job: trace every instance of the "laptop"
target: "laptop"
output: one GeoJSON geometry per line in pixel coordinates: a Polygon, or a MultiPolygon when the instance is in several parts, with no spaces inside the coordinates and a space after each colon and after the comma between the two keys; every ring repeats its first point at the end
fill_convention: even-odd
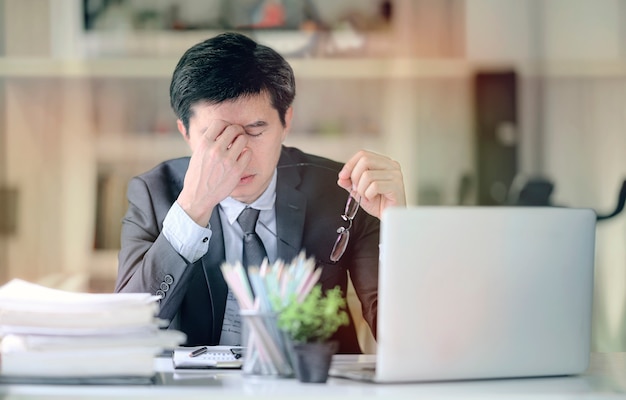
{"type": "Polygon", "coordinates": [[[596,215],[593,210],[550,207],[411,207],[387,209],[381,220],[377,347],[374,363],[334,363],[330,376],[382,382],[409,382],[565,375],[581,373],[589,367],[596,215]]]}

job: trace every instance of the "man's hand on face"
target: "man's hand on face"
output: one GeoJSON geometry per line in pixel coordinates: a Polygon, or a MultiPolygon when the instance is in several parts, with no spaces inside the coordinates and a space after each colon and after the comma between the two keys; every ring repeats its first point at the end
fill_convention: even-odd
{"type": "Polygon", "coordinates": [[[183,188],[177,200],[182,209],[200,226],[207,226],[213,209],[216,205],[233,191],[239,182],[241,177],[251,158],[251,152],[247,147],[248,139],[243,126],[233,125],[221,120],[213,120],[201,136],[192,141],[192,153],[188,169],[185,176],[183,188]]]}
{"type": "Polygon", "coordinates": [[[371,152],[362,150],[357,153],[347,162],[339,173],[338,180],[338,185],[350,192],[356,192],[361,198],[360,206],[368,213],[380,219],[384,208],[392,206],[406,206],[406,198],[403,177],[399,163],[387,157],[371,152]]]}

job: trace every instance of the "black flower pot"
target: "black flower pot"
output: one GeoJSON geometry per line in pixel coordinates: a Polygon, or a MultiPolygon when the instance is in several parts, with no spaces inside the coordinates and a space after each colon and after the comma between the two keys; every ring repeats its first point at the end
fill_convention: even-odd
{"type": "Polygon", "coordinates": [[[327,380],[332,357],[338,350],[338,341],[329,341],[327,342],[299,343],[293,343],[293,349],[294,367],[296,376],[300,382],[313,383],[325,383],[327,380]]]}

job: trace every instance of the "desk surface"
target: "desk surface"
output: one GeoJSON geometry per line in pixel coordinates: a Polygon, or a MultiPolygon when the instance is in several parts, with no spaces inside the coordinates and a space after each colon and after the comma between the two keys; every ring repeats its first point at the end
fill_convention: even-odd
{"type": "MultiPolygon", "coordinates": [[[[245,377],[238,371],[187,371],[174,375],[173,386],[75,386],[53,385],[0,385],[0,399],[38,399],[53,398],[69,400],[76,399],[102,399],[106,398],[123,399],[208,399],[212,398],[227,399],[250,398],[259,399],[306,398],[327,400],[372,397],[399,399],[433,398],[438,399],[532,398],[603,399],[626,398],[626,353],[592,353],[589,369],[582,375],[563,377],[507,379],[432,383],[392,384],[373,384],[335,378],[330,378],[326,384],[303,384],[294,379],[266,379],[245,377]]],[[[166,373],[172,372],[171,359],[156,359],[156,370],[166,373]]]]}

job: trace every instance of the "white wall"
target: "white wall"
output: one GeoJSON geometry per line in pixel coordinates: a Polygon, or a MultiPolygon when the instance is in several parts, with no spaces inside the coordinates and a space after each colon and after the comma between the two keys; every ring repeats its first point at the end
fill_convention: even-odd
{"type": "Polygon", "coordinates": [[[466,0],[466,57],[471,60],[481,61],[490,60],[500,61],[505,60],[529,60],[534,52],[532,17],[534,0],[466,0]]]}
{"type": "Polygon", "coordinates": [[[621,0],[548,0],[540,3],[545,22],[542,29],[545,33],[544,39],[545,45],[545,58],[549,60],[588,60],[592,61],[616,59],[624,55],[622,52],[623,40],[622,34],[624,27],[620,26],[623,21],[625,3],[621,0]]]}
{"type": "MultiPolygon", "coordinates": [[[[564,77],[558,75],[545,81],[544,126],[545,172],[558,182],[554,200],[563,205],[591,207],[605,214],[615,207],[619,188],[626,177],[626,75],[624,71],[613,74],[585,72],[602,70],[603,66],[624,63],[624,20],[626,2],[618,0],[551,0],[543,3],[545,42],[545,59],[549,62],[581,65],[580,76],[564,77]]],[[[625,318],[626,290],[626,215],[621,215],[615,219],[598,223],[596,247],[594,323],[594,348],[604,351],[626,350],[626,322],[625,318]]]]}
{"type": "MultiPolygon", "coordinates": [[[[626,55],[624,51],[626,36],[626,0],[467,0],[468,58],[478,61],[512,59],[522,63],[521,71],[524,76],[520,111],[524,142],[521,167],[523,171],[548,176],[556,182],[554,200],[557,205],[591,207],[604,214],[614,208],[621,183],[626,177],[626,55]]],[[[602,351],[626,351],[626,214],[598,224],[596,248],[593,348],[602,351]]]]}

